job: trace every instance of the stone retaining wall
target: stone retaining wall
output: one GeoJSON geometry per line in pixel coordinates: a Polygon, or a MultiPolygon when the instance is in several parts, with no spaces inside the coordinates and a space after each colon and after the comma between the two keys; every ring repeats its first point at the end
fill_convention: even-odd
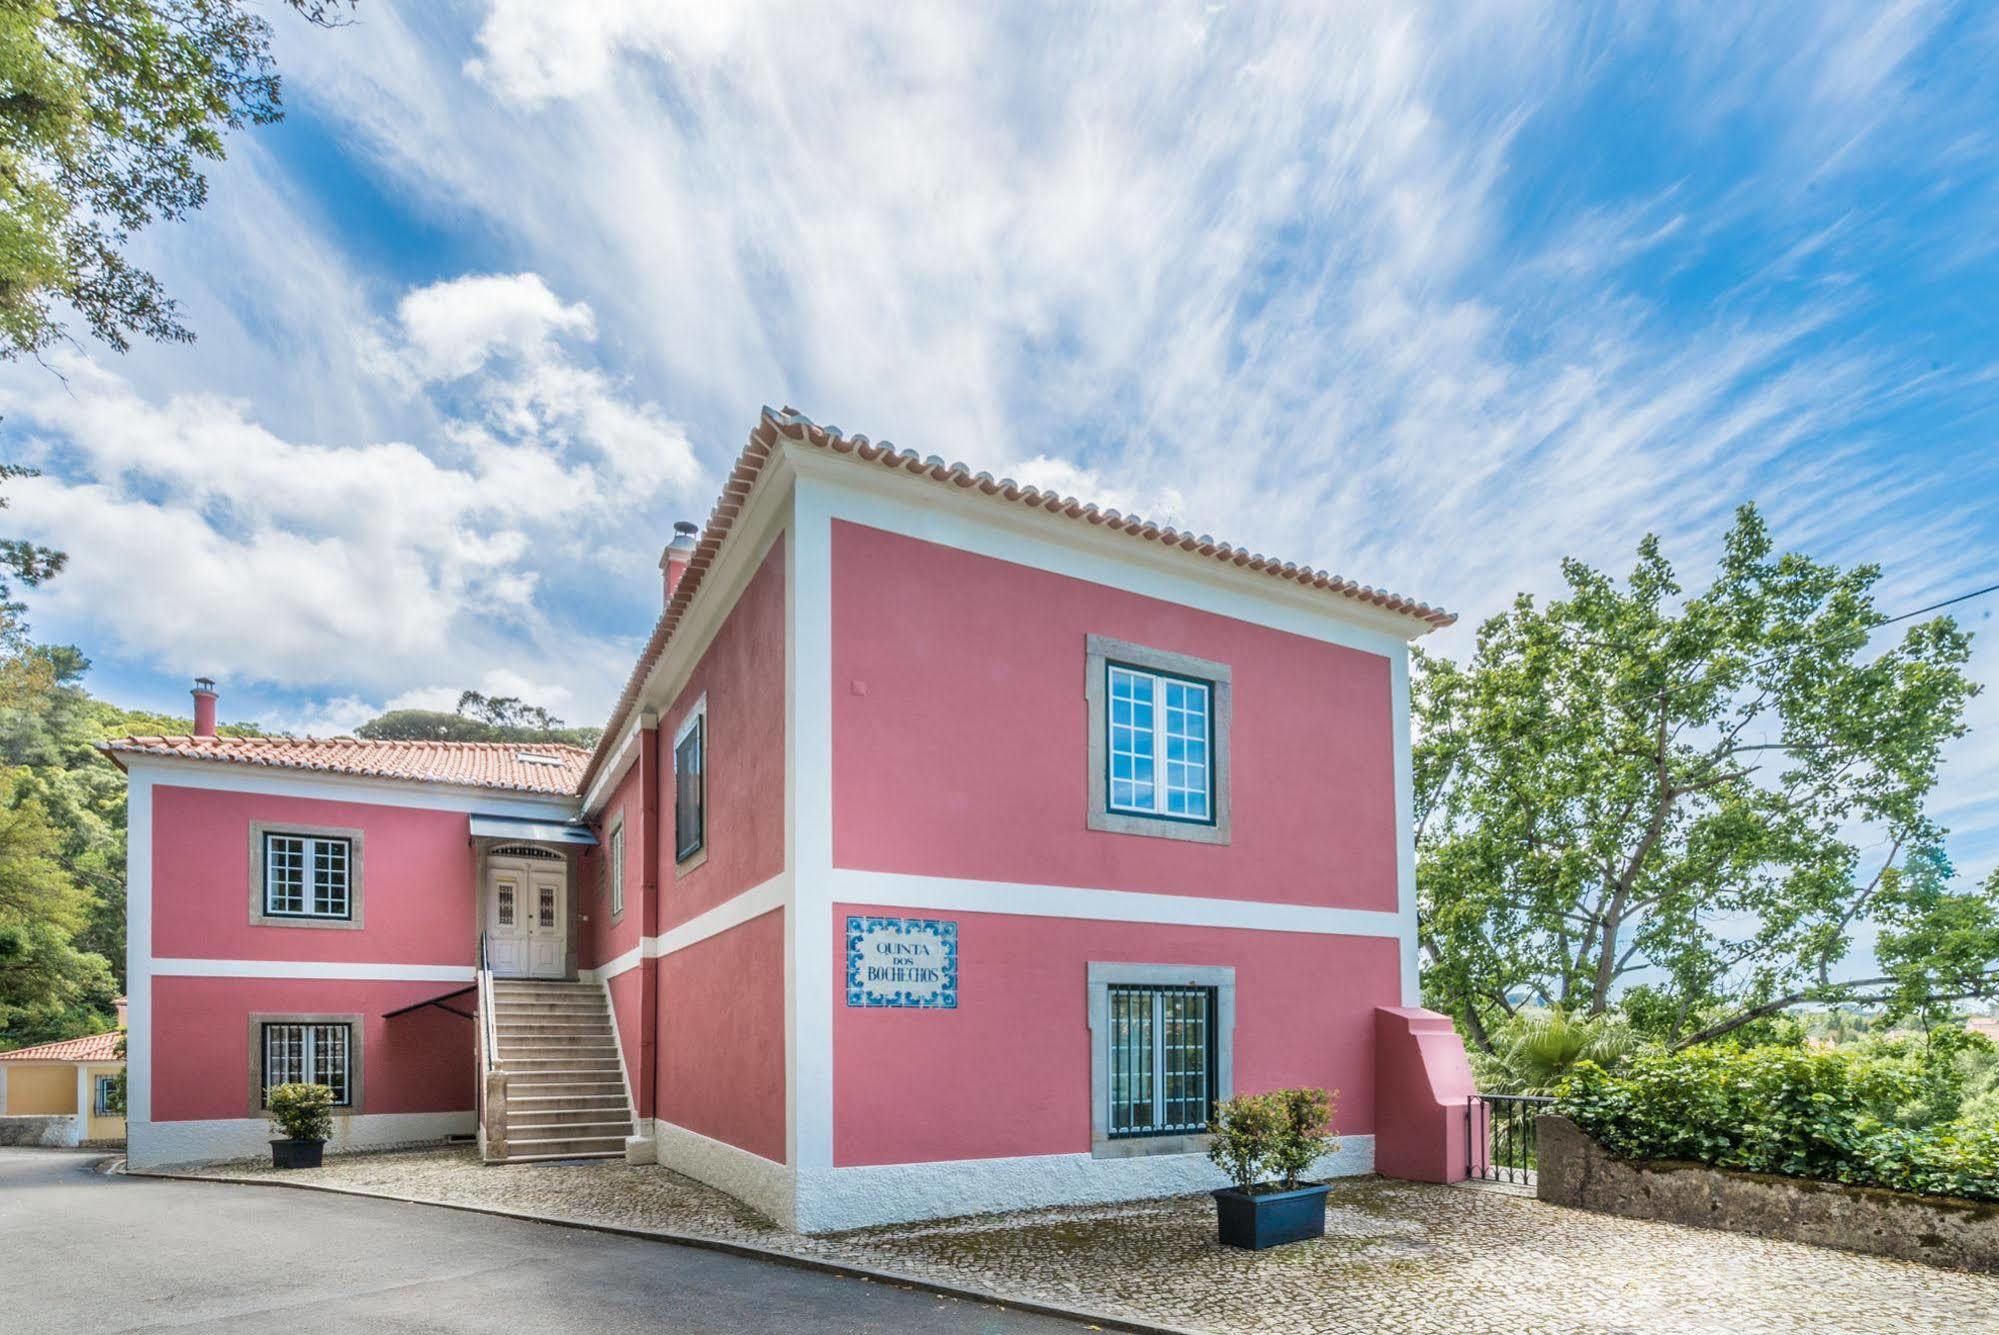
{"type": "Polygon", "coordinates": [[[1696,1163],[1620,1160],[1565,1116],[1545,1115],[1538,1119],[1537,1197],[1542,1201],[1616,1215],[1726,1230],[1892,1257],[1944,1267],[1999,1273],[1999,1204],[1910,1194],[1882,1189],[1719,1169],[1696,1163]]]}
{"type": "Polygon", "coordinates": [[[77,1143],[76,1117],[72,1114],[0,1116],[0,1145],[52,1147],[72,1146],[77,1143]]]}

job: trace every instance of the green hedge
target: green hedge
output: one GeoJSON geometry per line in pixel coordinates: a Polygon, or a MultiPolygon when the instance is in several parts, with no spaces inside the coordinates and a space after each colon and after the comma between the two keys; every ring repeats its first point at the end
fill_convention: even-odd
{"type": "Polygon", "coordinates": [[[1964,1119],[1924,1124],[1907,1111],[1925,1105],[1926,1075],[1920,1063],[1769,1045],[1750,1049],[1706,1048],[1634,1056],[1613,1074],[1589,1062],[1579,1063],[1557,1095],[1556,1108],[1622,1158],[1695,1160],[1720,1167],[1982,1200],[1999,1200],[1999,1124],[1964,1119]]]}

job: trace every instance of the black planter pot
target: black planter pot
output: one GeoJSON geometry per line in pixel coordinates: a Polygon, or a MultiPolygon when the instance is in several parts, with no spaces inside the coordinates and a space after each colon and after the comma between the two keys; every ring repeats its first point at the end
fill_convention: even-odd
{"type": "Polygon", "coordinates": [[[1325,1205],[1329,1188],[1324,1185],[1307,1185],[1292,1190],[1251,1193],[1230,1187],[1211,1192],[1217,1204],[1219,1240],[1225,1245],[1256,1250],[1322,1236],[1325,1228],[1325,1205]]]}
{"type": "Polygon", "coordinates": [[[274,1168],[282,1169],[305,1168],[316,1168],[322,1166],[324,1139],[272,1139],[270,1143],[274,1168]]]}

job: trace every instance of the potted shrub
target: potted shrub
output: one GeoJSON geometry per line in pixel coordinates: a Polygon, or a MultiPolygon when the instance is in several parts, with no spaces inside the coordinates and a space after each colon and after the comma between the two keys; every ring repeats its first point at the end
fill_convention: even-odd
{"type": "Polygon", "coordinates": [[[274,1168],[318,1168],[322,1164],[324,1144],[332,1128],[333,1090],[324,1084],[287,1083],[271,1087],[266,1096],[266,1114],[283,1138],[270,1141],[274,1168]]]}
{"type": "Polygon", "coordinates": [[[1324,1235],[1327,1185],[1299,1183],[1299,1178],[1320,1156],[1338,1150],[1338,1141],[1331,1128],[1332,1096],[1322,1089],[1303,1088],[1233,1098],[1218,1105],[1210,1129],[1209,1157],[1236,1185],[1212,1192],[1217,1204],[1219,1239],[1223,1244],[1257,1250],[1324,1235]]]}

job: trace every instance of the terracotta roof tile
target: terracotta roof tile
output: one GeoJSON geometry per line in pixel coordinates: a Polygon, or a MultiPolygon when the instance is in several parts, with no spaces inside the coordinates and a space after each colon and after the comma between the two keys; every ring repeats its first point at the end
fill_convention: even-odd
{"type": "Polygon", "coordinates": [[[792,409],[766,408],[731,472],[672,599],[668,603],[625,686],[580,782],[586,788],[618,739],[648,677],[685,612],[781,438],[814,446],[831,454],[848,455],[886,470],[906,472],[958,490],[975,490],[998,501],[1042,510],[1130,535],[1135,539],[1175,548],[1414,619],[1429,630],[1449,626],[1458,619],[1454,613],[1321,570],[1277,560],[1204,535],[1197,535],[985,473],[933,456],[925,456],[821,426],[792,409]]]}
{"type": "Polygon", "coordinates": [[[101,1062],[118,1061],[116,1046],[120,1037],[119,1030],[100,1034],[51,1042],[31,1047],[0,1053],[0,1061],[101,1062]]]}
{"type": "Polygon", "coordinates": [[[427,783],[433,783],[562,796],[575,795],[590,754],[576,747],[549,743],[454,742],[450,741],[168,736],[116,738],[102,745],[111,754],[138,754],[427,783]]]}

